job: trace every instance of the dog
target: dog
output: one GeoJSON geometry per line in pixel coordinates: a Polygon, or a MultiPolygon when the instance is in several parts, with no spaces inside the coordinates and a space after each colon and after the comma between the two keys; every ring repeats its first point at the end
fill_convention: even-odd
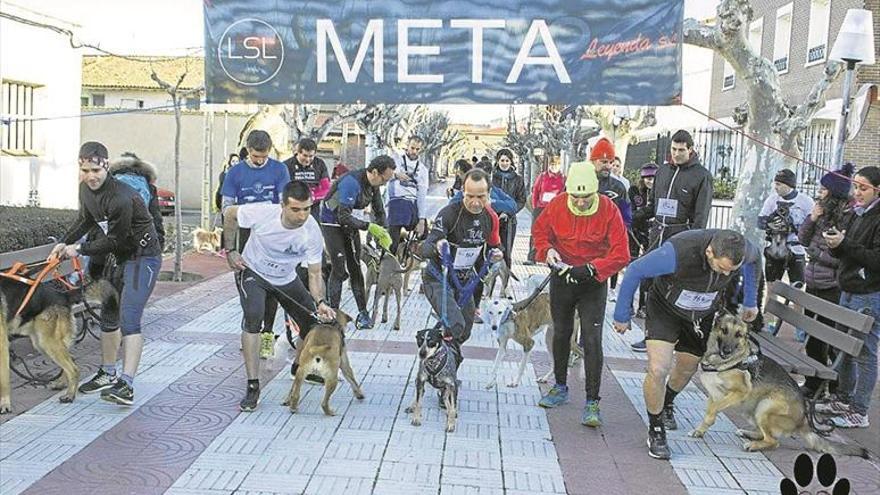
{"type": "Polygon", "coordinates": [[[413,239],[400,243],[397,252],[397,259],[402,260],[403,278],[403,290],[409,293],[409,279],[411,274],[415,271],[421,270],[421,260],[418,255],[422,244],[420,240],[413,239]]]}
{"type": "Polygon", "coordinates": [[[518,282],[520,280],[512,273],[505,260],[502,259],[492,264],[489,269],[487,274],[485,283],[486,291],[484,295],[488,298],[492,296],[497,281],[500,277],[501,282],[500,291],[500,295],[505,298],[511,299],[508,290],[508,286],[511,277],[518,282]]]}
{"type": "MultiPolygon", "coordinates": [[[[497,384],[497,371],[506,352],[508,343],[511,339],[523,347],[523,354],[515,379],[507,384],[508,387],[516,387],[520,384],[530,353],[534,346],[536,336],[543,330],[547,350],[552,354],[552,346],[554,329],[550,309],[549,293],[542,291],[535,296],[534,300],[523,309],[517,310],[514,303],[506,299],[494,298],[485,303],[483,309],[484,328],[488,328],[495,336],[499,346],[494,363],[492,377],[485,389],[491,389],[497,384]]],[[[575,330],[572,334],[571,347],[573,356],[583,359],[583,350],[578,346],[579,321],[575,318],[575,330]]],[[[538,383],[545,383],[553,373],[552,366],[550,371],[538,378],[538,383]]]]}
{"type": "Polygon", "coordinates": [[[365,279],[365,288],[368,301],[372,285],[376,286],[373,302],[372,318],[376,322],[380,295],[385,297],[383,309],[382,323],[387,322],[388,304],[392,292],[395,298],[397,309],[394,330],[400,330],[400,320],[404,286],[404,275],[408,271],[403,268],[394,256],[386,255],[382,256],[379,252],[372,247],[368,247],[364,252],[362,258],[367,265],[367,273],[365,279]]]}
{"type": "Polygon", "coordinates": [[[217,227],[212,231],[208,231],[199,227],[192,232],[193,238],[193,246],[198,253],[207,252],[216,253],[220,248],[222,228],[217,227]]]}
{"type": "Polygon", "coordinates": [[[355,376],[348,357],[343,337],[345,328],[351,320],[350,316],[341,311],[336,311],[336,321],[327,323],[320,323],[311,328],[307,335],[298,352],[297,359],[298,365],[287,400],[282,404],[289,407],[291,413],[297,413],[299,404],[301,387],[307,375],[315,375],[321,377],[324,381],[325,390],[321,405],[324,414],[328,416],[335,416],[335,412],[330,406],[329,401],[337,386],[339,380],[338,376],[340,369],[344,377],[353,389],[355,398],[362,401],[365,396],[355,376]]]}
{"type": "Polygon", "coordinates": [[[812,411],[796,382],[780,365],[760,352],[760,345],[748,337],[748,325],[739,318],[731,314],[724,314],[717,319],[708,338],[707,350],[701,362],[703,370],[700,379],[709,395],[707,410],[702,423],[689,434],[694,437],[702,437],[714,423],[718,413],[731,407],[738,407],[744,410],[747,418],[757,430],[738,430],[737,435],[745,439],[743,449],[747,451],[759,451],[777,448],[780,437],[797,435],[801,437],[809,449],[832,454],[855,455],[867,458],[867,449],[830,441],[819,435],[812,418],[812,411]]]}
{"type": "Polygon", "coordinates": [[[457,372],[460,362],[457,351],[444,340],[442,328],[429,328],[418,331],[415,338],[419,348],[419,370],[415,379],[415,395],[413,404],[404,411],[412,414],[411,423],[414,427],[422,424],[421,403],[424,394],[426,382],[440,391],[442,401],[447,413],[446,432],[452,432],[456,429],[459,382],[457,378],[457,372]]]}
{"type": "Polygon", "coordinates": [[[54,281],[39,284],[20,314],[16,315],[30,287],[24,283],[0,276],[0,414],[12,412],[9,340],[12,335],[22,335],[30,337],[33,347],[47,356],[62,369],[62,376],[50,385],[55,390],[67,389],[59,399],[61,403],[70,403],[75,399],[79,378],[79,369],[71,357],[69,349],[76,332],[72,306],[86,299],[108,305],[111,298],[117,296],[110,282],[103,280],[89,281],[85,292],[56,290],[54,281]]]}

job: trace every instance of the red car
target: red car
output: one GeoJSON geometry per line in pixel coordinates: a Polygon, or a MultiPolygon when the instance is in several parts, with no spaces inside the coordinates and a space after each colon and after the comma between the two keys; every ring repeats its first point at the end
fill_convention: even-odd
{"type": "Polygon", "coordinates": [[[158,202],[160,213],[164,216],[170,215],[174,214],[175,208],[175,198],[174,193],[168,190],[160,188],[157,188],[158,198],[158,202]]]}

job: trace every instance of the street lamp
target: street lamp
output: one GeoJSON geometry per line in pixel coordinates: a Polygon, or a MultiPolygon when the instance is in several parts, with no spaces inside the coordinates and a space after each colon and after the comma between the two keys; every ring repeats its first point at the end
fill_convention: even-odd
{"type": "Polygon", "coordinates": [[[846,130],[850,109],[850,99],[853,76],[856,64],[871,65],[875,64],[872,11],[862,9],[849,9],[829,55],[831,59],[838,60],[846,63],[846,67],[841,108],[841,117],[838,123],[837,138],[832,164],[838,168],[842,165],[843,153],[846,136],[846,130]]]}

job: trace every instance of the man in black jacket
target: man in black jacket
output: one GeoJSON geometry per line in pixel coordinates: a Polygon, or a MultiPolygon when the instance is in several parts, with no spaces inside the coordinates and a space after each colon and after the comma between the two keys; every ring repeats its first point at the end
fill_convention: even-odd
{"type": "Polygon", "coordinates": [[[134,399],[133,382],[142,353],[144,341],[141,332],[141,321],[146,303],[155,285],[161,265],[161,250],[154,222],[141,195],[133,188],[110,175],[107,149],[102,143],[88,142],[80,147],[79,159],[80,181],[79,191],[80,211],[77,221],[50,253],[66,258],[82,255],[114,255],[123,272],[123,285],[120,301],[120,323],[118,328],[108,328],[102,324],[101,344],[102,350],[102,366],[92,379],[80,386],[79,391],[83,393],[102,391],[101,398],[121,405],[131,405],[134,399]],[[91,241],[76,244],[85,234],[97,226],[104,233],[91,241]],[[117,378],[116,359],[120,342],[124,345],[122,376],[117,378]]]}
{"type": "Polygon", "coordinates": [[[337,310],[340,304],[342,285],[346,277],[346,267],[359,312],[355,323],[357,328],[362,329],[372,328],[373,323],[366,308],[366,296],[363,276],[360,266],[361,244],[359,230],[367,230],[385,250],[392,244],[390,235],[384,226],[386,217],[379,187],[388,182],[393,176],[396,165],[390,156],[382,155],[373,159],[365,169],[352,171],[344,175],[334,182],[321,206],[321,221],[323,234],[331,265],[331,272],[327,287],[327,298],[332,309],[337,310]],[[368,222],[359,217],[367,206],[371,207],[372,222],[368,222]]]}
{"type": "MultiPolygon", "coordinates": [[[[700,164],[699,158],[693,150],[694,144],[691,134],[684,130],[678,130],[671,137],[670,150],[671,162],[663,164],[656,173],[651,202],[653,210],[649,215],[654,221],[649,232],[649,244],[646,252],[655,249],[672,236],[686,230],[707,228],[713,197],[713,180],[710,172],[700,164]]],[[[646,352],[645,340],[632,344],[632,350],[638,352],[646,352]]]]}

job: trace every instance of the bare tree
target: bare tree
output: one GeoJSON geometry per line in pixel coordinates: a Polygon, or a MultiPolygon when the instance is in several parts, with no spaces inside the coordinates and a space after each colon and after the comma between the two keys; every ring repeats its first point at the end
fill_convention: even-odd
{"type": "Polygon", "coordinates": [[[188,89],[181,89],[189,69],[188,59],[183,72],[174,84],[164,81],[158,74],[155,68],[151,63],[151,79],[170,96],[174,107],[175,125],[174,152],[174,194],[177,201],[175,209],[175,257],[173,277],[173,281],[182,281],[182,210],[180,202],[180,145],[181,123],[181,103],[184,98],[194,95],[198,97],[203,90],[204,86],[188,89]]]}
{"type": "Polygon", "coordinates": [[[805,101],[795,106],[788,104],[782,93],[776,69],[771,61],[755,53],[748,42],[747,30],[754,13],[748,0],[722,0],[717,9],[717,18],[714,25],[708,25],[689,18],[684,22],[684,42],[713,50],[723,57],[734,69],[738,80],[744,83],[747,93],[747,109],[745,115],[746,132],[753,138],[769,145],[767,146],[748,140],[734,203],[733,227],[745,233],[747,237],[760,243],[761,239],[757,226],[757,218],[770,181],[780,167],[793,168],[798,161],[770,148],[777,148],[791,155],[800,157],[799,136],[809,127],[811,118],[823,106],[825,92],[843,71],[840,62],[830,60],[826,63],[823,77],[815,83],[805,101]]]}
{"type": "Polygon", "coordinates": [[[450,120],[447,112],[433,111],[426,114],[420,119],[412,130],[411,135],[420,137],[423,141],[422,153],[429,167],[431,180],[436,180],[435,159],[444,148],[455,145],[464,140],[465,136],[457,130],[450,127],[450,120]]]}

